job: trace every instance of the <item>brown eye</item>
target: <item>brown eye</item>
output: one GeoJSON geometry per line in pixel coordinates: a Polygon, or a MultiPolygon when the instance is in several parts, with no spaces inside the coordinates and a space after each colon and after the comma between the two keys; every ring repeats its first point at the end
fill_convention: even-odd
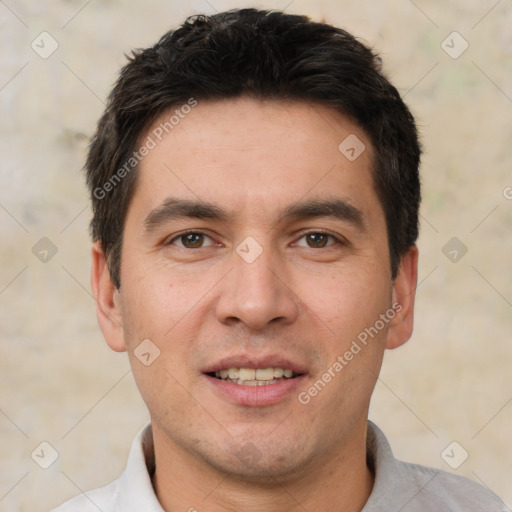
{"type": "Polygon", "coordinates": [[[183,245],[188,248],[196,248],[201,247],[204,241],[204,235],[203,235],[199,233],[191,233],[184,235],[181,237],[183,245]]]}
{"type": "Polygon", "coordinates": [[[179,235],[169,242],[169,245],[176,245],[183,248],[190,249],[196,249],[205,247],[212,244],[210,243],[204,243],[212,240],[208,236],[200,232],[190,232],[179,235]]]}
{"type": "Polygon", "coordinates": [[[327,242],[330,237],[331,236],[324,233],[312,233],[305,235],[307,242],[308,246],[314,248],[323,248],[327,246],[327,242]]]}

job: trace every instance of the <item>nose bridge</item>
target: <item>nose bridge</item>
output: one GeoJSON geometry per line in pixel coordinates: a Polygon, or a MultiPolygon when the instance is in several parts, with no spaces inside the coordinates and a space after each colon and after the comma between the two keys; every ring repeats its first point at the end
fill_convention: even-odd
{"type": "Polygon", "coordinates": [[[280,271],[282,267],[270,246],[261,244],[251,237],[247,237],[236,249],[232,256],[233,269],[230,273],[222,289],[221,295],[218,300],[216,313],[219,321],[226,323],[239,321],[244,323],[252,329],[262,329],[269,323],[278,319],[285,323],[292,322],[297,316],[297,303],[291,290],[286,286],[284,272],[280,277],[280,271]]]}
{"type": "Polygon", "coordinates": [[[267,248],[266,250],[250,247],[251,243],[241,244],[237,250],[237,255],[234,259],[235,265],[235,275],[237,279],[237,284],[238,292],[241,297],[245,297],[248,301],[265,298],[265,301],[269,301],[276,296],[277,288],[275,281],[277,277],[275,272],[272,268],[273,259],[271,249],[267,248]]]}

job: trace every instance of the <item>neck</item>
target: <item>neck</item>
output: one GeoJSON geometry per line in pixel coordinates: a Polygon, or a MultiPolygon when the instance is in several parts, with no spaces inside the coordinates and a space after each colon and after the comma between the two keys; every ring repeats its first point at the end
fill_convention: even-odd
{"type": "Polygon", "coordinates": [[[157,428],[153,425],[156,460],[156,469],[154,477],[154,485],[159,501],[166,512],[177,511],[202,512],[204,510],[211,512],[221,512],[243,510],[249,512],[276,512],[284,510],[291,512],[318,512],[326,510],[342,510],[346,512],[361,512],[371,492],[374,478],[366,462],[366,423],[353,430],[344,443],[332,456],[326,454],[311,462],[307,467],[291,477],[276,479],[271,483],[248,482],[222,474],[211,467],[202,459],[182,449],[157,428]]]}

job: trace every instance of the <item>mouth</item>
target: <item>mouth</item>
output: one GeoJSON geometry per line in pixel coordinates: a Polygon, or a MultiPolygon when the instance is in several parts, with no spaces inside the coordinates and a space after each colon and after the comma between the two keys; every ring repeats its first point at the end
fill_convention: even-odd
{"type": "Polygon", "coordinates": [[[276,367],[254,368],[250,368],[232,367],[212,372],[208,372],[207,375],[228,383],[244,386],[261,386],[274,385],[287,380],[300,377],[303,373],[295,372],[291,368],[276,367]]]}
{"type": "Polygon", "coordinates": [[[307,373],[304,367],[292,362],[288,359],[274,355],[268,355],[268,357],[261,357],[237,356],[225,358],[209,367],[204,368],[202,372],[214,396],[238,406],[260,407],[274,405],[280,403],[284,400],[291,400],[298,388],[304,385],[307,373]]]}

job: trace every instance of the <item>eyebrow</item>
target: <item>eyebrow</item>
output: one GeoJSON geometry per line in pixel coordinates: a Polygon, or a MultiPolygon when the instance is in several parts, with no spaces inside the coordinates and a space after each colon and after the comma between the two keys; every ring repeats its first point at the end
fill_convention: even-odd
{"type": "MultiPolygon", "coordinates": [[[[306,201],[300,201],[287,206],[279,218],[280,222],[304,220],[321,217],[331,217],[351,224],[360,230],[365,231],[366,226],[365,217],[362,211],[343,199],[339,198],[329,198],[325,199],[314,199],[306,201]]],[[[144,220],[145,231],[152,231],[170,221],[185,218],[192,218],[227,222],[230,217],[229,213],[220,206],[208,202],[174,198],[167,198],[162,205],[151,211],[144,220]]]]}
{"type": "Polygon", "coordinates": [[[228,214],[221,208],[211,203],[200,201],[195,201],[183,199],[167,198],[163,204],[150,212],[144,221],[144,226],[147,231],[151,231],[172,220],[183,218],[192,218],[213,220],[226,222],[228,219],[228,214]]]}
{"type": "Polygon", "coordinates": [[[351,204],[346,200],[338,198],[329,198],[324,200],[314,199],[303,202],[299,202],[289,205],[280,218],[284,220],[303,220],[320,217],[331,217],[346,222],[353,225],[361,231],[365,231],[366,226],[365,217],[362,211],[351,204]]]}

